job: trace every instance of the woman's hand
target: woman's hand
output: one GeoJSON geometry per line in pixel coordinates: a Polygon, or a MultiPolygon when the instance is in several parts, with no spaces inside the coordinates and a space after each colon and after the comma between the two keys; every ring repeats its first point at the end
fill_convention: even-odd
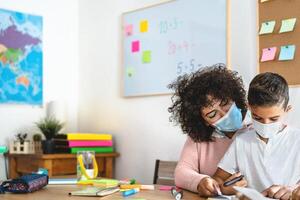
{"type": "MultiPolygon", "coordinates": [[[[243,178],[243,179],[229,186],[224,186],[222,183],[220,186],[222,193],[223,194],[227,195],[231,195],[236,194],[236,192],[233,188],[233,186],[244,187],[248,186],[247,185],[247,182],[245,178],[243,178]]],[[[233,174],[228,178],[223,182],[225,182],[229,181],[235,178],[240,176],[242,174],[239,172],[234,174],[233,174]]]]}
{"type": "Polygon", "coordinates": [[[200,196],[205,197],[209,197],[218,195],[218,191],[220,191],[219,184],[218,185],[217,181],[210,177],[204,177],[199,183],[197,189],[200,196]]]}
{"type": "Polygon", "coordinates": [[[299,187],[295,189],[292,193],[292,200],[300,200],[300,187],[299,187]]]}
{"type": "Polygon", "coordinates": [[[276,199],[285,200],[289,200],[292,195],[292,188],[290,187],[279,185],[273,185],[263,191],[262,194],[267,197],[276,199]]]}

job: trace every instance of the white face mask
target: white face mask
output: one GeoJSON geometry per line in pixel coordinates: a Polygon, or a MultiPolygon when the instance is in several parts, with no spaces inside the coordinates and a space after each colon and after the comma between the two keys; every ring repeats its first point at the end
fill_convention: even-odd
{"type": "Polygon", "coordinates": [[[253,126],[255,130],[261,137],[265,138],[269,138],[269,139],[274,137],[281,129],[283,125],[281,121],[279,121],[267,124],[262,123],[257,121],[253,119],[252,118],[253,123],[253,126]]]}

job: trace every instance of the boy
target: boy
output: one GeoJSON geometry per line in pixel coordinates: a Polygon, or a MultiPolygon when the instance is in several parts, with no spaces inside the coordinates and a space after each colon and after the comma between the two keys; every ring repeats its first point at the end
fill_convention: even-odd
{"type": "Polygon", "coordinates": [[[268,72],[257,75],[250,83],[248,94],[248,98],[249,108],[251,112],[253,124],[253,129],[239,135],[235,139],[219,164],[218,169],[215,174],[215,178],[219,183],[224,194],[232,194],[236,193],[233,188],[234,184],[229,186],[223,186],[223,184],[234,173],[239,172],[244,176],[248,183],[248,187],[261,191],[263,195],[272,198],[288,200],[291,196],[292,192],[300,178],[300,130],[289,127],[283,122],[286,116],[291,107],[288,103],[289,99],[289,89],[286,80],[281,76],[277,74],[268,72]]]}

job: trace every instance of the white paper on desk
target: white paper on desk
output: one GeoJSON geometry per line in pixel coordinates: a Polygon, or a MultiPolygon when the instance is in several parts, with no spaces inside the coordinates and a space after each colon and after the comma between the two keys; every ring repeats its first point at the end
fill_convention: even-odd
{"type": "Polygon", "coordinates": [[[265,197],[260,193],[254,189],[241,187],[233,186],[234,189],[247,197],[252,200],[272,200],[270,199],[274,200],[275,199],[265,197]]]}
{"type": "Polygon", "coordinates": [[[236,199],[235,195],[229,195],[231,196],[227,195],[218,195],[220,196],[210,197],[206,200],[235,200],[236,199]]]}
{"type": "Polygon", "coordinates": [[[50,178],[48,184],[51,185],[76,185],[77,183],[77,179],[75,178],[50,178]]]}

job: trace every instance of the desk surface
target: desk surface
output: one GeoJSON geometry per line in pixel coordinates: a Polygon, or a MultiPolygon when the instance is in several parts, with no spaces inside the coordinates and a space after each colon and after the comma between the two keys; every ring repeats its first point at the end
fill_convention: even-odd
{"type": "MultiPolygon", "coordinates": [[[[68,193],[74,191],[82,189],[84,187],[69,185],[60,186],[56,185],[49,185],[42,190],[33,193],[27,194],[8,194],[0,195],[1,200],[40,200],[38,199],[46,200],[69,200],[73,199],[78,200],[87,200],[87,199],[91,200],[95,199],[100,200],[98,199],[105,200],[115,200],[143,198],[147,200],[174,200],[174,197],[172,196],[170,191],[161,191],[157,190],[149,191],[143,190],[136,194],[125,198],[122,197],[120,192],[102,198],[98,197],[87,197],[69,196],[68,193]]],[[[183,199],[188,200],[204,200],[196,194],[184,190],[183,195],[183,199]]]]}

